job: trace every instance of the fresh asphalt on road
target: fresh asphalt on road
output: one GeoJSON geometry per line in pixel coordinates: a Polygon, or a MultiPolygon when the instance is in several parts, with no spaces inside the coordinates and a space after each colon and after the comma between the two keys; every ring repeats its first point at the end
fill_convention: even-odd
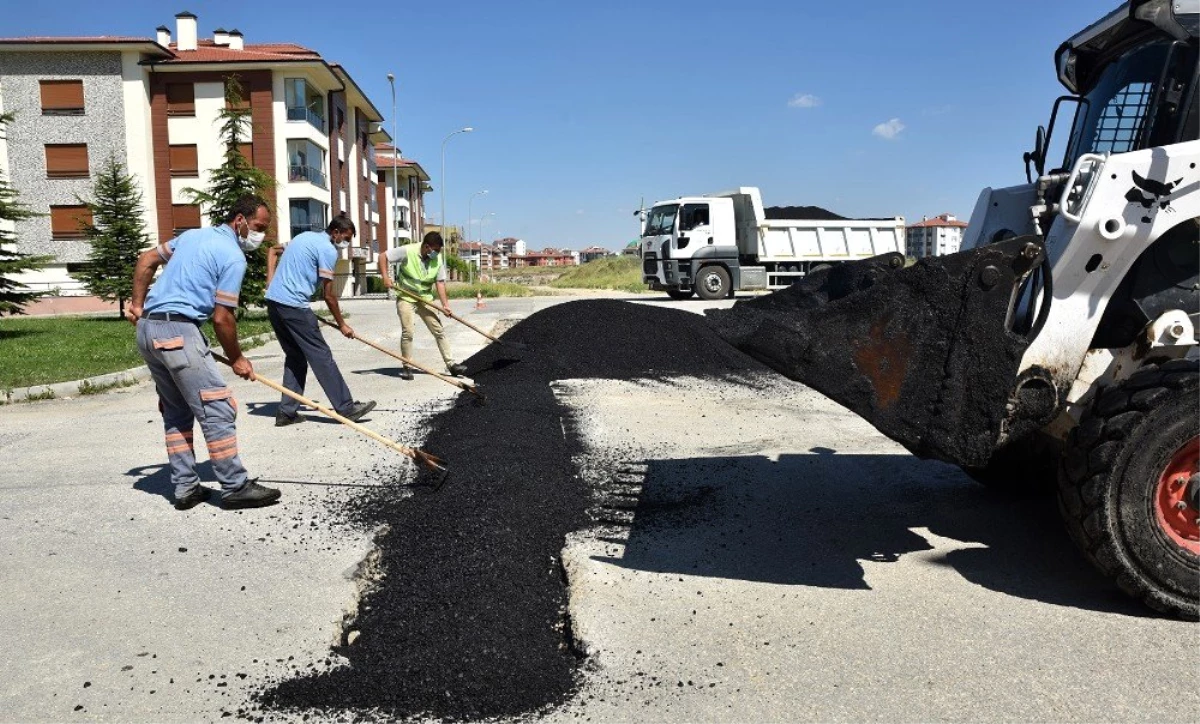
{"type": "MultiPolygon", "coordinates": [[[[564,380],[554,390],[575,416],[587,450],[579,469],[594,486],[632,491],[636,504],[603,517],[601,527],[573,535],[565,550],[573,631],[588,654],[578,695],[543,719],[611,721],[1195,721],[1200,680],[1194,661],[1195,626],[1152,615],[1123,597],[1074,552],[1048,501],[1007,499],[988,493],[950,466],[916,460],[853,415],[804,387],[777,378],[758,386],[702,378],[652,381],[564,380]]],[[[342,620],[358,599],[354,574],[370,550],[370,535],[337,519],[338,502],[379,481],[371,473],[384,459],[404,467],[408,460],[330,420],[274,429],[276,392],[227,374],[241,407],[239,442],[250,473],[285,492],[280,506],[232,513],[208,503],[183,513],[172,509],[154,389],[148,384],[89,397],[0,407],[0,632],[7,652],[0,670],[0,721],[211,721],[235,709],[265,682],[328,659],[342,620]]],[[[407,445],[421,446],[422,422],[447,405],[457,390],[423,375],[409,383],[395,377],[397,362],[357,342],[326,333],[355,397],[380,401],[364,424],[407,445]]],[[[398,349],[400,332],[390,302],[352,299],[343,305],[364,337],[398,349]]],[[[540,297],[454,306],[483,328],[570,299],[540,297]]],[[[249,353],[260,374],[280,380],[282,355],[274,342],[249,353]]],[[[449,339],[461,359],[480,349],[483,339],[453,324],[449,339]]],[[[417,358],[436,366],[437,355],[425,330],[418,330],[417,358]]],[[[698,312],[703,303],[642,299],[698,312]]],[[[432,451],[453,463],[454,450],[432,451]]],[[[324,399],[314,380],[308,393],[324,399]]]]}

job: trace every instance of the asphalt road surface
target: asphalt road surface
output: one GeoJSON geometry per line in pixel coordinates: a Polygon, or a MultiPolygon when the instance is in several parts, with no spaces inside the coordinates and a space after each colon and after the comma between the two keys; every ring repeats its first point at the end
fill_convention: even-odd
{"type": "MultiPolygon", "coordinates": [[[[951,466],[914,459],[852,414],[804,387],[773,376],[750,382],[684,378],[653,380],[560,380],[552,386],[585,443],[578,470],[590,484],[628,502],[597,509],[598,526],[572,534],[564,551],[572,633],[584,652],[579,689],[564,706],[536,715],[545,721],[1195,721],[1200,698],[1200,672],[1195,665],[1195,625],[1163,618],[1126,599],[1074,552],[1050,500],[1016,500],[989,493],[951,466]]],[[[243,410],[238,436],[249,471],[285,491],[281,505],[259,511],[227,512],[208,504],[182,514],[171,507],[154,392],[148,384],[95,396],[0,406],[0,637],[7,651],[0,665],[0,721],[209,721],[234,712],[263,685],[333,660],[343,618],[357,606],[359,566],[371,551],[371,534],[338,519],[339,503],[379,481],[379,466],[405,466],[407,460],[339,425],[320,421],[276,430],[272,425],[277,393],[228,375],[243,410]]],[[[426,376],[401,382],[392,359],[331,333],[327,336],[356,398],[381,402],[364,424],[409,445],[422,445],[422,422],[448,405],[457,391],[426,376]]],[[[350,323],[364,336],[398,348],[399,329],[389,303],[349,300],[350,323]]],[[[484,328],[567,299],[488,300],[485,310],[454,304],[484,328]]],[[[259,373],[279,380],[283,356],[274,342],[250,353],[259,373]]],[[[454,325],[449,338],[461,358],[479,349],[483,340],[454,325]]],[[[418,329],[418,359],[437,360],[428,335],[418,329]]],[[[703,304],[646,297],[646,302],[699,312],[703,304]]],[[[342,718],[336,713],[310,713],[309,721],[342,718]]]]}

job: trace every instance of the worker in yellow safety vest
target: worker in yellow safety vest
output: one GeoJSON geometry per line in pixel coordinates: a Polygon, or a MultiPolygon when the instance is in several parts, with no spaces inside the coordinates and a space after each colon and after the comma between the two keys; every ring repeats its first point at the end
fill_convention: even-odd
{"type": "MultiPolygon", "coordinates": [[[[451,312],[446,290],[446,270],[442,253],[444,242],[439,232],[431,231],[425,235],[422,241],[392,248],[379,256],[379,269],[384,286],[390,290],[398,286],[396,307],[402,328],[401,350],[403,357],[412,358],[414,315],[419,315],[434,338],[449,373],[455,376],[465,376],[466,367],[455,362],[445,337],[442,322],[434,308],[434,290],[440,300],[442,313],[449,317],[451,312]],[[396,280],[392,280],[389,270],[391,264],[397,265],[396,280]],[[423,300],[425,304],[418,303],[413,297],[423,300]]],[[[413,380],[412,370],[404,366],[400,376],[406,380],[413,380]]]]}

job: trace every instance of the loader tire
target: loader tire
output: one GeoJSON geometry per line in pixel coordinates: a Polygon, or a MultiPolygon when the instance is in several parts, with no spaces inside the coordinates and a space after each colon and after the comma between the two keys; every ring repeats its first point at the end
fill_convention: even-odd
{"type": "Polygon", "coordinates": [[[724,267],[717,265],[710,265],[701,269],[696,278],[693,286],[698,296],[702,299],[709,301],[722,299],[730,295],[732,291],[729,273],[724,267]]]}
{"type": "Polygon", "coordinates": [[[994,491],[1017,496],[1048,495],[1054,493],[1062,451],[1061,444],[1043,435],[1036,433],[1028,437],[1010,444],[996,451],[985,467],[962,468],[975,481],[994,491]]]}
{"type": "Polygon", "coordinates": [[[668,289],[667,293],[670,298],[674,300],[686,300],[691,298],[694,293],[692,289],[682,290],[684,289],[668,289]]]}
{"type": "Polygon", "coordinates": [[[1200,620],[1200,541],[1197,534],[1197,466],[1200,459],[1200,420],[1196,414],[1198,390],[1200,386],[1200,361],[1177,360],[1146,368],[1101,393],[1068,438],[1059,478],[1059,504],[1069,532],[1091,562],[1127,593],[1155,609],[1187,619],[1200,620]]]}

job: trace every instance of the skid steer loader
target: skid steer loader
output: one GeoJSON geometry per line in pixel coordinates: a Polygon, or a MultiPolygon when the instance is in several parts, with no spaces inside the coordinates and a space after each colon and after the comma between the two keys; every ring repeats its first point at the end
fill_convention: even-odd
{"type": "Polygon", "coordinates": [[[1196,340],[1200,317],[1200,150],[1197,88],[1200,0],[1131,0],[1066,41],[1054,53],[1059,80],[1070,93],[1055,100],[1047,129],[1038,127],[1033,150],[1024,155],[1027,184],[982,191],[965,234],[962,252],[909,264],[897,253],[817,271],[785,290],[709,313],[710,322],[725,339],[776,369],[845,405],[919,456],[953,462],[984,483],[1015,487],[1054,481],[1068,529],[1087,557],[1125,591],[1161,611],[1193,619],[1200,617],[1200,352],[1196,340]],[[1055,138],[1064,154],[1050,158],[1055,138]]]}

